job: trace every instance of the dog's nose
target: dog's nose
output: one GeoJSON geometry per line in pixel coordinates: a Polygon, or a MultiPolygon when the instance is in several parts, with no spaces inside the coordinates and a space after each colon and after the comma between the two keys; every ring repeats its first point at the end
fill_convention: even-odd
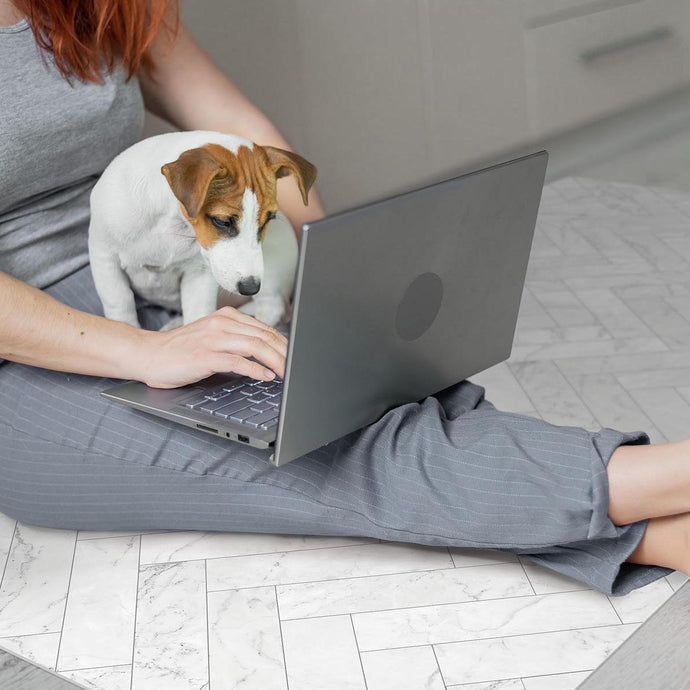
{"type": "Polygon", "coordinates": [[[261,286],[261,281],[257,277],[251,276],[247,278],[244,278],[237,283],[237,287],[238,291],[241,295],[252,295],[256,294],[259,290],[261,286]]]}

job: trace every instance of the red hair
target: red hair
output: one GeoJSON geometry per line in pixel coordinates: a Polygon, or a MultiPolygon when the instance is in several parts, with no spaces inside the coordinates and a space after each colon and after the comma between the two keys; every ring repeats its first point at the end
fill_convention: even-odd
{"type": "Polygon", "coordinates": [[[179,25],[179,9],[178,0],[13,0],[13,5],[26,16],[39,46],[52,53],[57,67],[65,79],[73,75],[84,81],[102,82],[100,70],[104,64],[110,73],[117,62],[122,64],[127,72],[128,81],[136,73],[140,66],[150,72],[153,64],[147,52],[159,28],[164,24],[175,36],[179,25]],[[165,19],[169,13],[172,20],[171,25],[166,24],[165,19]]]}

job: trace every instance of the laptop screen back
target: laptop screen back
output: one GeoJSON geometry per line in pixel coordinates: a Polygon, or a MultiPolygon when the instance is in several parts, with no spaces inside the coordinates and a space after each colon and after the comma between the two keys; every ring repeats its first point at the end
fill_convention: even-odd
{"type": "Polygon", "coordinates": [[[273,463],[280,465],[380,418],[388,409],[426,397],[510,357],[512,344],[548,158],[544,151],[517,160],[458,177],[317,221],[304,227],[279,430],[273,463]]]}

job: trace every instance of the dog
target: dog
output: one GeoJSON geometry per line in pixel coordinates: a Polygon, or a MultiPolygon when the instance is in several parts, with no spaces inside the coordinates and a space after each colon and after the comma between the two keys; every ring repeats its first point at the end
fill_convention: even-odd
{"type": "Polygon", "coordinates": [[[94,282],[107,318],[140,327],[136,312],[134,291],[151,303],[182,314],[167,327],[188,324],[218,309],[219,286],[230,294],[248,296],[251,300],[238,308],[273,327],[288,318],[298,253],[297,241],[291,223],[276,206],[277,179],[290,174],[295,175],[305,206],[318,170],[295,152],[259,145],[239,135],[208,131],[190,131],[164,134],[147,138],[122,151],[107,167],[91,191],[88,248],[94,282]]]}

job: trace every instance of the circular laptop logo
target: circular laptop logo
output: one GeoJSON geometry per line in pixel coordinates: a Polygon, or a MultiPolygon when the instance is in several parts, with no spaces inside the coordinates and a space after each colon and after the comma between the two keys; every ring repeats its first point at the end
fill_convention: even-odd
{"type": "Polygon", "coordinates": [[[441,305],[443,294],[443,285],[439,276],[432,272],[426,272],[415,278],[406,290],[397,310],[395,323],[397,332],[403,340],[411,341],[418,338],[429,329],[436,317],[441,305]]]}

